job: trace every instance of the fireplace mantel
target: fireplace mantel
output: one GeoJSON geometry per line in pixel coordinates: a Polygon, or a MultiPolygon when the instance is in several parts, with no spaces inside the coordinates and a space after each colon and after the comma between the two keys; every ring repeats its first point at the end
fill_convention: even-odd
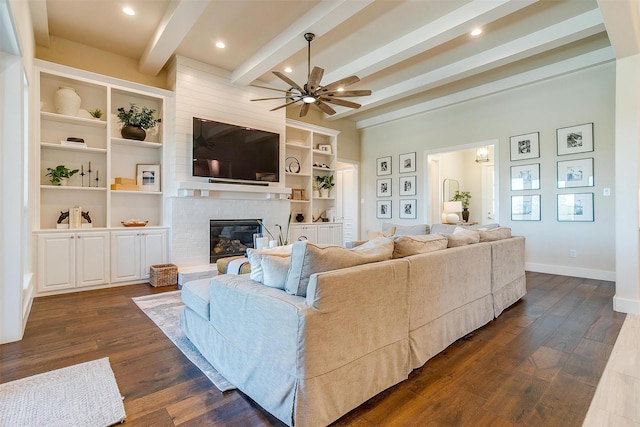
{"type": "Polygon", "coordinates": [[[268,186],[216,183],[212,183],[189,181],[183,181],[178,183],[178,196],[183,197],[199,197],[230,198],[255,198],[281,200],[287,200],[287,195],[291,194],[291,188],[268,186]]]}

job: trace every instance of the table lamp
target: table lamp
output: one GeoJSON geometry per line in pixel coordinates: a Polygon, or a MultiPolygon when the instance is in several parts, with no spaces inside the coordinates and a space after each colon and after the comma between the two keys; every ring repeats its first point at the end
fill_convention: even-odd
{"type": "Polygon", "coordinates": [[[452,201],[448,202],[444,202],[443,207],[443,218],[447,223],[454,224],[458,222],[459,218],[458,213],[462,211],[462,203],[459,201],[452,201]]]}

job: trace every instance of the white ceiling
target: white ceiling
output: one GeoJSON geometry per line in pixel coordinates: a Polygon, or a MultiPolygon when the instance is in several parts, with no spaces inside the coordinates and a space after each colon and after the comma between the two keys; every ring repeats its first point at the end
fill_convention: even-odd
{"type": "MultiPolygon", "coordinates": [[[[349,118],[364,127],[488,94],[613,60],[614,52],[606,32],[602,13],[594,0],[310,0],[30,0],[37,44],[47,46],[51,35],[137,59],[141,73],[156,75],[177,54],[228,70],[235,85],[261,84],[284,90],[289,86],[270,72],[290,66],[295,70],[288,76],[300,85],[307,81],[307,43],[302,34],[312,32],[317,35],[311,46],[311,66],[324,67],[323,85],[354,74],[362,80],[347,89],[372,89],[372,96],[347,99],[363,104],[359,110],[336,106],[337,114],[326,119],[349,118]],[[485,31],[480,37],[473,38],[467,33],[478,25],[485,31]],[[127,16],[120,11],[125,4],[138,12],[135,16],[127,16]],[[227,48],[222,50],[214,47],[217,40],[225,41],[227,48]]],[[[266,96],[278,96],[278,92],[265,91],[266,96]]],[[[623,3],[618,0],[599,0],[623,3]]]]}

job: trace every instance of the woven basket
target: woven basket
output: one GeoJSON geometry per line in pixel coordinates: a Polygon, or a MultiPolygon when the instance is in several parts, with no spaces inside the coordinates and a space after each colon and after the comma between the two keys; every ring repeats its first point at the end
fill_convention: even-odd
{"type": "Polygon", "coordinates": [[[150,284],[155,287],[169,286],[177,284],[177,279],[178,267],[173,264],[155,264],[150,266],[150,284]]]}

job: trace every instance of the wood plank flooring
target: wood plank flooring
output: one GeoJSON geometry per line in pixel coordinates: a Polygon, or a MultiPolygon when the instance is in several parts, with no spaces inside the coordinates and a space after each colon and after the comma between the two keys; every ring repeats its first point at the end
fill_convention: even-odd
{"type": "MultiPolygon", "coordinates": [[[[335,426],[547,426],[581,426],[625,316],[612,310],[614,283],[537,273],[527,273],[527,295],[493,322],[455,343],[410,375],[408,380],[381,393],[335,422],[335,426]]],[[[131,297],[172,290],[176,288],[152,288],[146,284],[38,298],[34,302],[23,341],[0,346],[0,383],[103,357],[109,357],[121,391],[125,398],[126,426],[279,426],[284,425],[238,391],[220,393],[208,380],[132,302],[131,297]]]]}

